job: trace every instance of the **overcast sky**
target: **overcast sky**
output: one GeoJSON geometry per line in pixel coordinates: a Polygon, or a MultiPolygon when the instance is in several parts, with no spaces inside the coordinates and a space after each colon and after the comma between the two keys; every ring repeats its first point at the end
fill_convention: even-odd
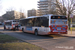
{"type": "Polygon", "coordinates": [[[24,11],[27,12],[27,10],[34,9],[32,8],[37,9],[37,1],[40,1],[38,0],[1,0],[1,6],[2,4],[1,8],[2,7],[0,11],[0,16],[5,13],[6,10],[9,9],[13,8],[14,9],[17,11],[20,11],[20,9],[26,10],[24,11]]]}
{"type": "MultiPolygon", "coordinates": [[[[20,11],[20,9],[22,9],[26,12],[24,13],[27,13],[27,10],[34,9],[32,8],[37,9],[37,5],[39,0],[1,0],[0,3],[0,16],[5,13],[7,9],[15,9],[16,11],[20,11]]],[[[66,1],[66,3],[67,3],[67,2],[66,1]]]]}

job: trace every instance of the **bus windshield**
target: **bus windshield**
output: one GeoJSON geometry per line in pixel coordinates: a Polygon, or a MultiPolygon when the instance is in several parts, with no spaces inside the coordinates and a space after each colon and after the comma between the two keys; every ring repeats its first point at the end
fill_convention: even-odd
{"type": "Polygon", "coordinates": [[[11,22],[5,22],[5,25],[11,25],[11,22]]]}
{"type": "Polygon", "coordinates": [[[19,24],[19,21],[14,20],[12,24],[19,24]]]}

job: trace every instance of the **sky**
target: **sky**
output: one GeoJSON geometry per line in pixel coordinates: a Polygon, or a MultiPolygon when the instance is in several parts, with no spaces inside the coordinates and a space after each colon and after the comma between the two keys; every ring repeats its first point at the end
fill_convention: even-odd
{"type": "Polygon", "coordinates": [[[37,9],[37,4],[39,3],[36,3],[40,0],[1,0],[0,3],[1,1],[0,8],[1,6],[0,11],[0,16],[4,14],[7,10],[11,9],[15,9],[16,11],[20,11],[20,9],[24,10],[26,14],[27,12],[27,10],[33,9],[37,9]]]}

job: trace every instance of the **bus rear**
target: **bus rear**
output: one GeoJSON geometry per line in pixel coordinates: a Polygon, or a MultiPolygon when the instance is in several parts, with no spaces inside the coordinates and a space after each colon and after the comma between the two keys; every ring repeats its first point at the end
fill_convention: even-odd
{"type": "Polygon", "coordinates": [[[19,21],[17,20],[8,20],[4,22],[5,24],[4,25],[4,29],[11,29],[15,30],[17,27],[17,30],[19,26],[17,25],[19,25],[19,21]]]}
{"type": "Polygon", "coordinates": [[[49,34],[67,34],[68,26],[67,21],[67,17],[65,16],[53,16],[53,14],[50,18],[50,22],[49,26],[51,31],[49,34]]]}
{"type": "Polygon", "coordinates": [[[10,29],[12,24],[11,21],[8,20],[4,22],[4,29],[10,29]]]}

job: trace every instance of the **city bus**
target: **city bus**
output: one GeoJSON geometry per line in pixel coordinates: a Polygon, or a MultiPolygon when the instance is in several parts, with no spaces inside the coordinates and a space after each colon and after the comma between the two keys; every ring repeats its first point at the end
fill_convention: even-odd
{"type": "Polygon", "coordinates": [[[19,23],[19,20],[8,20],[4,21],[4,29],[7,29],[14,30],[18,29],[19,25],[18,27],[19,23]]]}
{"type": "Polygon", "coordinates": [[[23,30],[21,31],[26,32],[32,33],[36,35],[44,35],[57,34],[67,34],[68,26],[67,21],[67,17],[62,15],[58,15],[48,14],[50,15],[37,16],[32,16],[24,19],[20,19],[21,28],[20,26],[19,30],[23,30]]]}

